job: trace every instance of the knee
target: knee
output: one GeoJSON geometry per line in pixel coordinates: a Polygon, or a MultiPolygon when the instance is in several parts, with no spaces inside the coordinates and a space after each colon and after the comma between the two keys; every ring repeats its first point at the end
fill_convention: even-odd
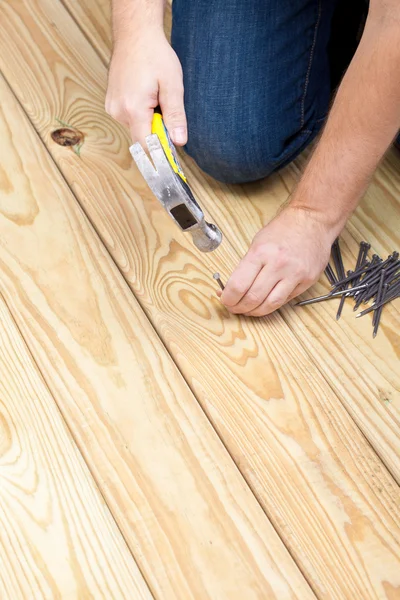
{"type": "Polygon", "coordinates": [[[271,174],[277,167],[277,163],[269,149],[267,143],[258,136],[251,135],[251,132],[241,131],[237,129],[226,128],[221,123],[215,128],[211,125],[202,130],[196,129],[191,131],[189,126],[189,139],[186,150],[204,172],[223,183],[236,184],[245,183],[260,180],[271,174]]]}
{"type": "Polygon", "coordinates": [[[242,184],[257,181],[266,177],[274,171],[273,164],[257,162],[259,163],[248,164],[239,157],[226,154],[222,155],[214,150],[215,148],[202,148],[197,151],[190,146],[188,149],[188,153],[195,161],[202,171],[219,181],[226,184],[242,184]]]}

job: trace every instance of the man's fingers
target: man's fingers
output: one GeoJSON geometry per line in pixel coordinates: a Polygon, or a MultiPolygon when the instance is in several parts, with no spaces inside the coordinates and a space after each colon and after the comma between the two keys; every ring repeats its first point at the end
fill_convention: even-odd
{"type": "Polygon", "coordinates": [[[289,296],[287,300],[287,302],[288,302],[294,298],[295,298],[301,294],[309,288],[307,287],[310,287],[308,283],[306,284],[302,283],[302,284],[297,285],[293,291],[289,296]]]}
{"type": "Polygon", "coordinates": [[[228,309],[232,312],[236,314],[248,313],[254,310],[263,303],[266,298],[279,280],[280,279],[277,273],[273,271],[268,266],[264,266],[258,274],[253,283],[246,293],[237,304],[228,309]]]}
{"type": "Polygon", "coordinates": [[[258,274],[262,268],[262,263],[256,259],[249,259],[247,255],[240,263],[228,281],[224,290],[221,296],[221,301],[229,309],[237,304],[251,287],[258,274]]]}
{"type": "Polygon", "coordinates": [[[129,127],[132,143],[139,142],[142,146],[146,147],[145,138],[151,134],[151,125],[154,112],[152,105],[153,100],[146,97],[139,97],[137,98],[131,98],[127,101],[119,99],[107,98],[106,105],[106,110],[109,115],[122,124],[129,127]]]}
{"type": "Polygon", "coordinates": [[[312,286],[309,282],[304,283],[304,282],[297,285],[297,286],[290,295],[287,300],[288,301],[289,301],[298,296],[299,296],[312,286]]]}
{"type": "Polygon", "coordinates": [[[152,108],[144,108],[139,111],[133,110],[128,113],[129,123],[129,127],[131,135],[132,143],[139,142],[146,151],[147,147],[146,142],[146,137],[151,134],[151,127],[154,111],[152,108]]]}
{"type": "Polygon", "coordinates": [[[278,282],[269,294],[265,301],[255,309],[247,313],[247,316],[253,316],[255,317],[264,316],[271,313],[279,308],[286,303],[289,297],[296,287],[297,282],[295,281],[286,279],[278,282]]]}
{"type": "Polygon", "coordinates": [[[165,124],[169,134],[174,144],[178,146],[184,146],[187,142],[187,124],[184,106],[184,95],[183,84],[175,85],[171,82],[166,86],[160,86],[159,100],[165,124]]]}

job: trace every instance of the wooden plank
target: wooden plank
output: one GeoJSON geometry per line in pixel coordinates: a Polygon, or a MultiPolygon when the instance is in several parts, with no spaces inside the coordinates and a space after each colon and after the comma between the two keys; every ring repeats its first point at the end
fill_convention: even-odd
{"type": "Polygon", "coordinates": [[[96,49],[104,62],[108,62],[109,56],[109,49],[111,41],[111,31],[110,27],[111,17],[111,4],[109,0],[91,0],[88,2],[82,2],[79,0],[70,0],[67,2],[60,0],[73,17],[76,22],[83,28],[86,35],[92,44],[96,45],[96,49]]]}
{"type": "Polygon", "coordinates": [[[82,453],[90,468],[154,595],[161,599],[203,600],[211,599],[315,598],[311,590],[238,471],[102,244],[99,240],[11,92],[1,79],[0,136],[0,157],[3,191],[0,201],[0,278],[5,297],[82,453]]]}
{"type": "Polygon", "coordinates": [[[84,461],[70,435],[51,395],[40,375],[3,300],[0,295],[0,579],[0,597],[4,600],[64,598],[148,599],[152,597],[124,540],[102,498],[84,461]]]}
{"type": "Polygon", "coordinates": [[[206,180],[190,178],[202,203],[225,229],[225,244],[210,257],[199,256],[187,239],[174,228],[130,163],[125,132],[102,113],[106,71],[79,31],[58,6],[44,0],[40,3],[18,3],[11,10],[4,6],[1,25],[4,47],[12,48],[12,56],[1,66],[12,80],[14,90],[82,203],[186,378],[284,540],[319,595],[331,598],[384,597],[400,586],[398,517],[399,493],[395,483],[278,313],[265,320],[249,320],[228,316],[214,297],[214,286],[210,275],[216,267],[229,270],[246,244],[244,231],[251,231],[255,224],[245,221],[236,224],[228,218],[236,204],[235,195],[214,183],[203,188],[206,180]],[[81,127],[87,135],[80,159],[49,141],[56,111],[62,111],[62,118],[81,127]],[[215,204],[217,189],[228,195],[230,204],[215,204]],[[36,93],[42,99],[40,112],[31,100],[36,93]],[[63,75],[61,83],[54,70],[54,61],[63,75]],[[44,72],[47,86],[40,85],[44,72]]]}

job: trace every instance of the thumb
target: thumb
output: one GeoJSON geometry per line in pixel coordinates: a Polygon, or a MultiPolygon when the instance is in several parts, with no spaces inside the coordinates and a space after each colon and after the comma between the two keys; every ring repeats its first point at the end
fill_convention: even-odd
{"type": "Polygon", "coordinates": [[[159,94],[159,100],[165,124],[173,143],[178,146],[184,146],[187,142],[187,124],[184,106],[184,95],[183,84],[177,85],[172,84],[163,89],[161,87],[159,94]]]}

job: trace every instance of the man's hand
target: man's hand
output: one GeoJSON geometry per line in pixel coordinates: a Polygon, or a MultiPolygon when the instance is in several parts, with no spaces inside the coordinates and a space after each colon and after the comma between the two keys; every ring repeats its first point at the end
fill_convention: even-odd
{"type": "Polygon", "coordinates": [[[178,58],[161,29],[148,27],[142,33],[116,40],[110,67],[106,104],[106,110],[113,118],[129,127],[132,141],[144,144],[145,137],[151,133],[151,125],[154,108],[160,104],[166,126],[174,143],[179,146],[184,145],[187,140],[187,127],[183,99],[183,84],[182,69],[178,58]]]}
{"type": "Polygon", "coordinates": [[[221,300],[232,313],[253,316],[264,316],[274,311],[294,297],[302,293],[316,281],[328,262],[332,244],[336,236],[314,215],[308,211],[289,207],[285,209],[256,235],[248,252],[230,278],[221,296],[221,300]]]}
{"type": "Polygon", "coordinates": [[[371,0],[367,23],[358,49],[342,81],[321,138],[294,193],[290,204],[268,225],[257,234],[247,254],[229,280],[220,299],[231,312],[257,316],[268,314],[312,285],[328,262],[331,245],[344,226],[346,221],[356,207],[369,182],[371,175],[398,131],[400,123],[400,4],[398,0],[371,0]]]}

